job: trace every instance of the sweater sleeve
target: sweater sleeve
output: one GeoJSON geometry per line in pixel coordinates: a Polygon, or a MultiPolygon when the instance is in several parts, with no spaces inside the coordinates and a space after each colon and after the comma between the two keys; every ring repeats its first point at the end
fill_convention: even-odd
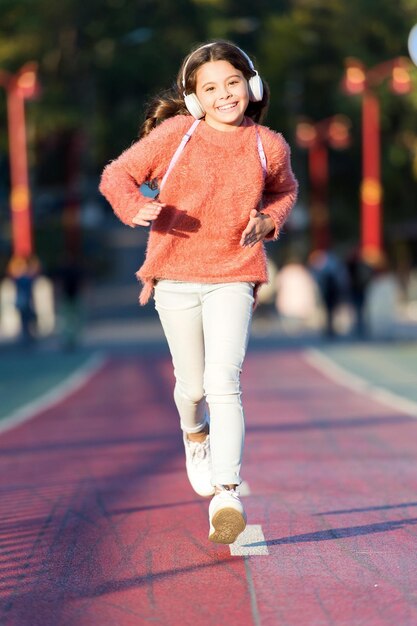
{"type": "Polygon", "coordinates": [[[269,129],[264,129],[265,132],[261,134],[261,138],[264,145],[267,161],[267,175],[264,188],[262,208],[261,212],[270,216],[276,225],[267,237],[267,239],[274,240],[278,238],[282,226],[286,220],[296,201],[298,189],[298,184],[292,171],[290,159],[290,147],[281,134],[273,132],[269,129]]]}
{"type": "Polygon", "coordinates": [[[160,124],[145,137],[136,142],[116,159],[112,161],[104,168],[99,186],[99,190],[106,198],[121,221],[134,228],[133,218],[144,204],[152,199],[140,193],[140,186],[144,183],[153,179],[159,179],[163,177],[173,153],[183,134],[190,125],[190,118],[186,116],[176,116],[166,120],[160,124]]]}

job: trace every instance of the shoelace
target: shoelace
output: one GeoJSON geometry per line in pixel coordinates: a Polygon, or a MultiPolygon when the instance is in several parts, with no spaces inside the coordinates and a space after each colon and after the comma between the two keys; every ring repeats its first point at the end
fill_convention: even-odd
{"type": "Polygon", "coordinates": [[[218,497],[223,498],[231,496],[235,499],[238,500],[240,499],[240,495],[238,491],[235,489],[225,489],[224,487],[215,495],[218,497]]]}
{"type": "Polygon", "coordinates": [[[189,447],[191,452],[191,455],[193,462],[198,461],[196,462],[202,461],[207,457],[209,450],[209,442],[208,438],[202,442],[193,442],[188,440],[189,447]]]}

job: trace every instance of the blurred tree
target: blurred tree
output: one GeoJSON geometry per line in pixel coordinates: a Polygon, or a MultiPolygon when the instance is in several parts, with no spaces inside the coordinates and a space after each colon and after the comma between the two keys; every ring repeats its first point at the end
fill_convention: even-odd
{"type": "MultiPolygon", "coordinates": [[[[258,55],[263,74],[269,81],[273,95],[270,116],[272,124],[282,128],[291,139],[294,126],[294,118],[301,113],[316,121],[338,112],[347,114],[352,120],[354,138],[351,150],[345,154],[333,154],[331,161],[331,189],[333,226],[337,239],[354,238],[357,231],[361,158],[361,108],[359,99],[347,99],[339,87],[346,57],[359,57],[369,67],[394,57],[407,55],[407,39],[409,31],[416,19],[417,0],[404,0],[394,3],[389,0],[351,0],[348,4],[342,0],[293,0],[285,12],[272,10],[267,18],[258,43],[258,55]]],[[[389,230],[393,222],[412,215],[417,202],[416,176],[412,166],[413,160],[410,147],[413,143],[417,97],[415,89],[409,96],[400,98],[390,93],[384,85],[379,91],[382,102],[383,126],[382,140],[385,226],[389,230]]],[[[300,163],[300,175],[305,172],[300,163]]]]}
{"type": "MultiPolygon", "coordinates": [[[[270,84],[272,96],[267,125],[283,132],[293,146],[295,166],[304,188],[304,156],[295,149],[293,134],[297,117],[302,114],[317,120],[341,111],[352,119],[354,139],[352,147],[346,154],[333,154],[331,160],[331,194],[335,233],[340,239],[356,236],[360,169],[360,101],[343,96],[340,86],[346,56],[357,56],[369,67],[395,56],[407,54],[407,36],[417,16],[417,0],[305,0],[186,0],[60,0],[59,4],[44,0],[2,0],[0,4],[0,68],[13,71],[29,60],[38,61],[42,91],[38,101],[29,105],[30,138],[40,148],[32,154],[32,169],[41,186],[66,184],[65,157],[58,163],[70,135],[83,138],[80,166],[84,178],[96,186],[97,176],[105,163],[134,141],[143,116],[143,106],[148,96],[173,84],[183,56],[197,43],[220,37],[233,40],[253,56],[263,76],[270,84]]],[[[399,99],[382,86],[380,93],[382,99],[384,208],[387,226],[413,215],[416,204],[416,129],[417,91],[399,99]]],[[[7,150],[5,99],[0,97],[0,156],[7,150]]]]}

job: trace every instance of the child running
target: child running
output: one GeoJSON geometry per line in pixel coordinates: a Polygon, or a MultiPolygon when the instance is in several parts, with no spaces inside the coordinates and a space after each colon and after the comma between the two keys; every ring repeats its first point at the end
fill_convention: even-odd
{"type": "Polygon", "coordinates": [[[184,59],[174,88],[155,98],[149,105],[139,140],[103,169],[100,189],[121,221],[132,227],[150,227],[145,260],[137,275],[143,284],[139,302],[144,305],[152,296],[172,355],[175,379],[174,400],[179,414],[184,443],[187,474],[192,487],[199,495],[212,498],[209,505],[209,540],[224,544],[233,543],[246,526],[246,517],[239,494],[245,425],[241,397],[240,376],[247,346],[257,289],[268,280],[264,241],[276,239],[296,199],[297,184],[291,168],[289,146],[281,135],[260,124],[268,107],[269,91],[247,54],[229,41],[216,41],[199,46],[184,59]],[[138,188],[145,183],[158,188],[160,194],[153,200],[141,194],[138,188]]]}

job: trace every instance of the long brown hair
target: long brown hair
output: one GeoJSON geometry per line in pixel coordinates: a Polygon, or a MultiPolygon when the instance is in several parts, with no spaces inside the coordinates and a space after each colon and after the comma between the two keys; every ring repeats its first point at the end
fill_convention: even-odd
{"type": "MultiPolygon", "coordinates": [[[[190,115],[184,103],[183,93],[195,93],[197,70],[204,64],[211,61],[225,60],[242,72],[247,81],[255,74],[245,56],[237,46],[230,42],[221,40],[198,46],[185,58],[178,73],[176,83],[172,88],[152,98],[145,111],[145,120],[140,129],[140,138],[145,137],[159,122],[179,114],[190,115]]],[[[266,114],[269,102],[269,89],[267,84],[263,79],[263,97],[261,101],[257,102],[250,101],[246,110],[245,115],[260,123],[266,114]]]]}

